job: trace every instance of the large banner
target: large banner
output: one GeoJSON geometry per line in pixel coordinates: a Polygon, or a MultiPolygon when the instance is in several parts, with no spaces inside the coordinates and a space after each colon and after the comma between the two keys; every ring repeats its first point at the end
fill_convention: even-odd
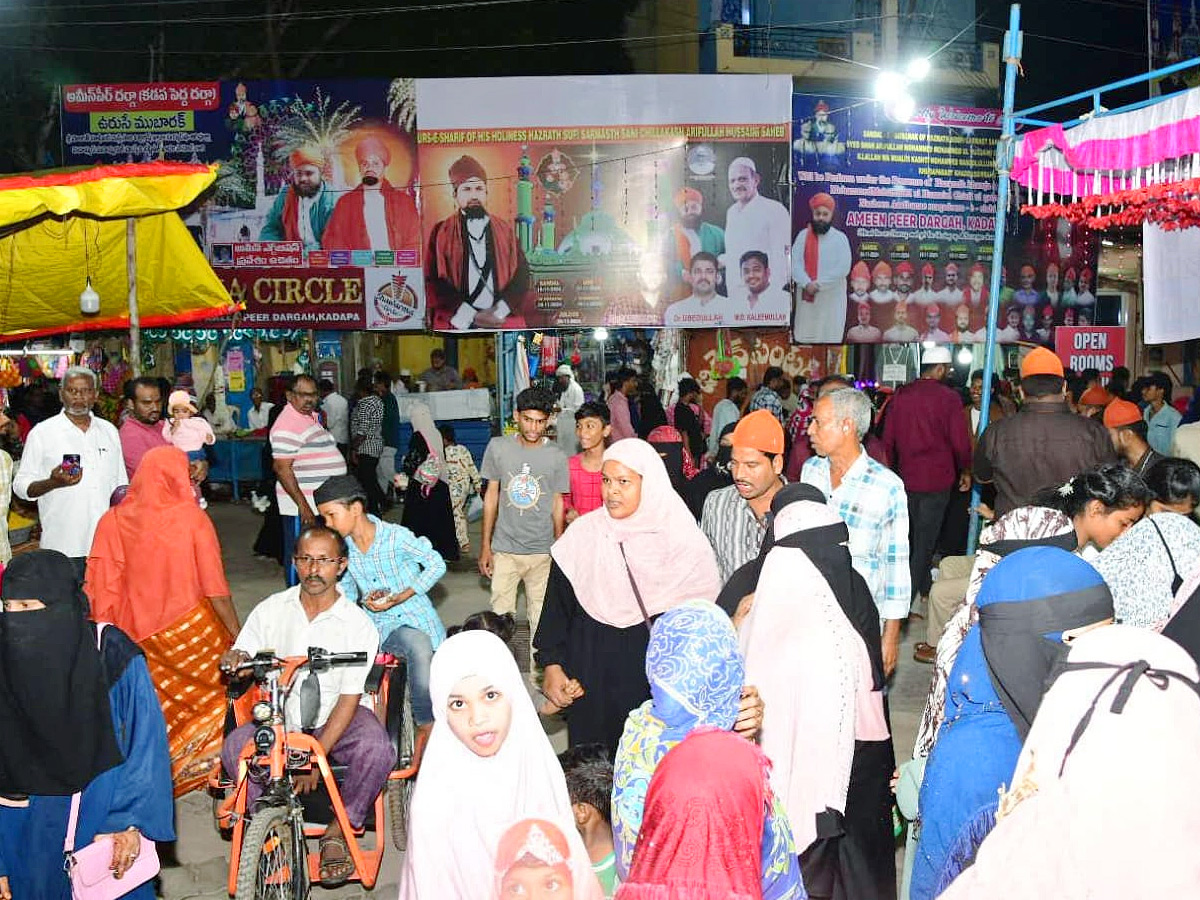
{"type": "Polygon", "coordinates": [[[835,97],[795,94],[792,156],[795,176],[792,272],[797,297],[792,336],[798,343],[848,343],[971,342],[984,340],[996,206],[995,150],[1001,114],[994,110],[941,106],[923,108],[907,126],[888,121],[878,104],[835,97]]]}
{"type": "MultiPolygon", "coordinates": [[[[395,292],[401,306],[374,318],[359,313],[356,325],[339,325],[340,319],[314,318],[309,327],[420,328],[424,326],[422,239],[417,207],[416,92],[412,78],[347,81],[223,82],[65,85],[62,124],[65,163],[72,165],[134,161],[159,158],[222,163],[209,203],[187,216],[187,223],[218,271],[229,270],[275,271],[282,283],[337,281],[348,267],[379,283],[384,293],[395,292]],[[410,302],[420,303],[414,316],[406,312],[410,302]]],[[[247,322],[268,313],[248,310],[247,322]]],[[[299,321],[295,310],[286,317],[288,325],[299,321]]]]}
{"type": "Polygon", "coordinates": [[[604,325],[645,327],[786,326],[790,317],[788,282],[790,242],[788,158],[790,78],[783,76],[613,76],[609,77],[439,79],[418,81],[425,264],[432,327],[445,330],[604,325]]]}

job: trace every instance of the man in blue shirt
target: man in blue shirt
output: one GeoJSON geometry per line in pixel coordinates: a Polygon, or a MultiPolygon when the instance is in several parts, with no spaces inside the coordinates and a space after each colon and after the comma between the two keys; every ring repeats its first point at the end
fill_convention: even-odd
{"type": "Polygon", "coordinates": [[[349,600],[359,602],[379,631],[381,652],[404,657],[408,663],[413,717],[419,731],[429,731],[434,719],[429,689],[430,668],[433,652],[446,637],[445,629],[427,594],[446,572],[445,562],[426,538],[416,536],[406,528],[367,513],[366,491],[353,476],[338,476],[325,481],[314,493],[315,504],[328,525],[346,538],[348,547],[348,567],[341,586],[349,600]]]}
{"type": "Polygon", "coordinates": [[[1171,405],[1172,393],[1172,384],[1169,376],[1162,372],[1153,372],[1146,377],[1141,398],[1147,405],[1143,414],[1148,425],[1148,443],[1156,452],[1166,456],[1171,456],[1171,448],[1175,432],[1182,418],[1181,414],[1171,405]]]}

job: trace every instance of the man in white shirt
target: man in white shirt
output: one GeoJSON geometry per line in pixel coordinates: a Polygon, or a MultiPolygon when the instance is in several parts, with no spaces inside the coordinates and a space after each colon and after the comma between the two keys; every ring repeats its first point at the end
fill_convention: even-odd
{"type": "Polygon", "coordinates": [[[322,395],[321,408],[325,415],[325,427],[333,436],[339,450],[345,457],[348,451],[349,439],[349,404],[346,398],[335,390],[335,386],[331,379],[322,379],[319,383],[319,389],[322,395]]]}
{"type": "Polygon", "coordinates": [[[847,279],[852,261],[850,245],[846,234],[832,226],[836,205],[832,196],[821,191],[809,199],[811,218],[808,227],[799,233],[792,248],[792,273],[797,290],[793,334],[795,342],[841,344],[847,313],[847,279]]]}
{"type": "Polygon", "coordinates": [[[731,296],[731,315],[726,315],[724,324],[785,327],[789,324],[791,308],[791,297],[783,288],[771,285],[771,273],[767,254],[758,250],[750,250],[743,254],[739,261],[743,288],[740,294],[731,296]]]}
{"type": "MultiPolygon", "coordinates": [[[[230,674],[262,650],[270,649],[277,657],[306,656],[313,646],[332,653],[365,652],[367,663],[353,666],[334,666],[316,675],[320,693],[317,715],[306,723],[302,710],[308,670],[297,672],[297,682],[285,704],[286,727],[290,730],[310,729],[328,757],[348,767],[339,789],[351,827],[360,828],[396,761],[395,748],[374,712],[362,703],[366,680],[378,650],[378,632],[365,612],[346,598],[337,581],[348,565],[348,552],[344,538],[325,526],[311,526],[303,531],[296,542],[294,560],[301,579],[299,584],[262,600],[247,618],[232,649],[221,656],[221,669],[230,674]]],[[[341,838],[341,828],[335,819],[321,840],[321,866],[331,874],[325,885],[341,883],[353,869],[341,838]]],[[[251,742],[257,725],[252,722],[232,730],[221,749],[225,772],[235,777],[242,751],[253,751],[251,742]]],[[[305,794],[317,788],[320,775],[315,769],[292,778],[298,793],[305,794]]],[[[250,804],[262,789],[250,781],[250,804]]]]}
{"type": "Polygon", "coordinates": [[[739,266],[743,255],[750,250],[760,250],[768,256],[768,267],[778,272],[787,272],[791,240],[791,217],[786,207],[777,201],[762,196],[759,192],[760,177],[754,161],[747,157],[738,157],[731,162],[728,171],[728,184],[734,203],[727,209],[725,231],[725,252],[722,260],[726,273],[728,292],[731,296],[740,292],[742,284],[739,266]]]}
{"type": "Polygon", "coordinates": [[[85,367],[70,367],[60,384],[61,413],[39,423],[30,431],[13,484],[13,492],[23,499],[38,502],[39,519],[42,527],[41,548],[59,551],[72,560],[82,579],[96,526],[100,518],[109,508],[109,500],[115,488],[128,483],[118,430],[111,423],[94,416],[91,411],[97,397],[96,374],[85,367]]]}
{"type": "Polygon", "coordinates": [[[253,431],[263,430],[269,428],[269,415],[275,404],[265,401],[262,388],[256,387],[251,390],[251,406],[247,414],[247,427],[253,431]]]}
{"type": "Polygon", "coordinates": [[[585,403],[584,391],[574,377],[574,372],[570,364],[564,362],[555,371],[556,380],[561,391],[557,404],[559,411],[556,422],[557,443],[564,454],[570,457],[579,451],[579,446],[575,431],[575,411],[585,403]]]}
{"type": "Polygon", "coordinates": [[[691,259],[689,278],[693,291],[691,295],[668,306],[664,314],[664,326],[671,328],[688,328],[711,327],[722,323],[724,310],[721,298],[716,293],[718,265],[717,256],[702,250],[691,259]]]}

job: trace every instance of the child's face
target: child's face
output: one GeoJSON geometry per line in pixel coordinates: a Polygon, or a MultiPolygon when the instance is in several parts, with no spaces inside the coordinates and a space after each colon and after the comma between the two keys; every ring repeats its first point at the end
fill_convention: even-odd
{"type": "Polygon", "coordinates": [[[448,715],[447,720],[452,732],[467,748],[480,757],[489,758],[497,754],[503,745],[511,726],[512,708],[510,699],[481,676],[469,676],[456,683],[452,689],[447,702],[448,715]]]}
{"type": "Polygon", "coordinates": [[[599,418],[590,416],[577,421],[575,426],[576,434],[582,450],[589,450],[603,443],[612,429],[599,418]]]}
{"type": "Polygon", "coordinates": [[[500,894],[501,900],[512,898],[523,898],[523,900],[572,900],[574,895],[570,873],[565,866],[529,865],[518,864],[505,873],[501,883],[500,894]]]}
{"type": "Polygon", "coordinates": [[[189,405],[177,405],[171,407],[170,414],[172,418],[181,419],[191,418],[195,413],[189,405]]]}

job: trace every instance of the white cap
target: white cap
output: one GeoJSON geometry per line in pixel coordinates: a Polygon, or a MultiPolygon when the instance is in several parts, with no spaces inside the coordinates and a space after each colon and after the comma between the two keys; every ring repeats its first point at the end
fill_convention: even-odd
{"type": "Polygon", "coordinates": [[[952,363],[951,352],[948,347],[940,346],[935,346],[925,350],[922,356],[921,363],[922,366],[928,366],[940,364],[945,364],[949,365],[952,363]]]}
{"type": "Polygon", "coordinates": [[[569,364],[565,363],[559,365],[555,371],[556,376],[573,376],[573,369],[569,364]]]}

